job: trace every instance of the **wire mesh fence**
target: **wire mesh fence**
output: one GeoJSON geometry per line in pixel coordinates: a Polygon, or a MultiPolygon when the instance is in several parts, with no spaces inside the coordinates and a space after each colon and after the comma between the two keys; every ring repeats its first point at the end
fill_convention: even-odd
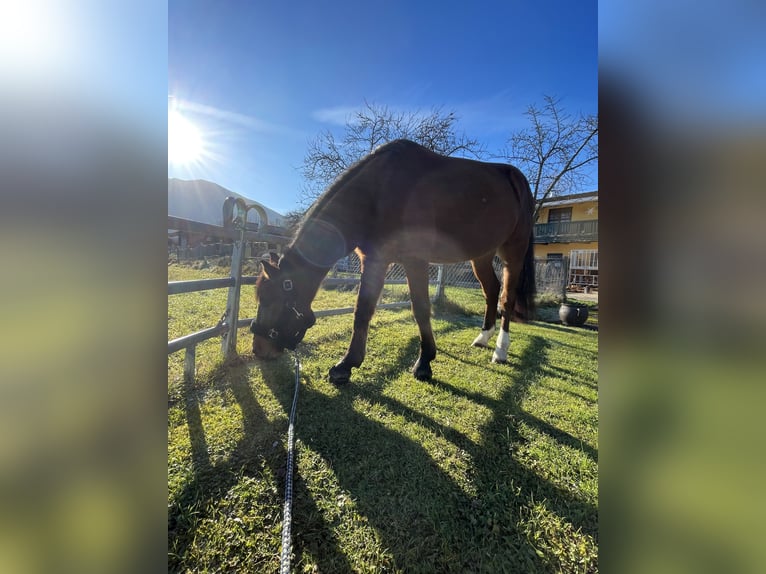
{"type": "MultiPolygon", "coordinates": [[[[356,253],[352,253],[338,261],[328,274],[328,278],[323,284],[323,290],[344,290],[356,294],[361,276],[361,261],[356,253]]],[[[386,273],[384,286],[379,303],[384,304],[410,301],[406,273],[402,265],[395,263],[390,265],[386,273]]],[[[439,266],[432,264],[429,268],[429,293],[432,298],[436,296],[440,272],[439,266]]],[[[355,304],[352,299],[349,304],[355,304]]]]}
{"type": "Polygon", "coordinates": [[[559,259],[535,259],[535,266],[536,288],[538,295],[545,295],[560,296],[564,294],[569,284],[569,257],[563,257],[559,259]]]}
{"type": "MultiPolygon", "coordinates": [[[[559,296],[564,292],[568,284],[568,258],[564,257],[560,259],[535,259],[535,271],[537,294],[559,296]]],[[[480,289],[481,287],[473,272],[470,262],[466,261],[461,263],[440,265],[434,264],[429,265],[429,282],[436,288],[448,286],[480,289]]],[[[338,261],[329,274],[330,277],[338,277],[359,278],[361,274],[361,264],[357,255],[354,253],[338,261]]],[[[401,295],[405,301],[409,298],[406,286],[406,274],[403,267],[398,264],[393,264],[389,267],[386,277],[387,287],[399,284],[405,286],[401,295]]],[[[499,257],[494,257],[493,266],[497,277],[501,282],[503,265],[499,257]]]]}

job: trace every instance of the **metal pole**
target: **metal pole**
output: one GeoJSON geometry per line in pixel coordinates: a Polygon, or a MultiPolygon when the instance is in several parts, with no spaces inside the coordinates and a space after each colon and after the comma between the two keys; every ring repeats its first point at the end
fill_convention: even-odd
{"type": "Polygon", "coordinates": [[[184,380],[190,383],[194,381],[195,373],[196,345],[193,344],[186,348],[184,362],[184,380]]]}
{"type": "Polygon", "coordinates": [[[222,353],[227,360],[236,355],[237,333],[237,324],[239,311],[240,291],[242,279],[242,268],[244,252],[247,208],[242,200],[238,199],[235,204],[238,210],[235,225],[240,225],[240,237],[233,247],[231,269],[231,277],[234,283],[229,289],[225,314],[225,322],[227,329],[222,342],[222,353]]]}

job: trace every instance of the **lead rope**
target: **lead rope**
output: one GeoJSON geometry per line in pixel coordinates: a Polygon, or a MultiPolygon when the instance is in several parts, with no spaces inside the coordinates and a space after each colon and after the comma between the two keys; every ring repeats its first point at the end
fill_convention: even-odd
{"type": "Polygon", "coordinates": [[[300,363],[297,351],[294,353],[295,371],[295,385],[293,401],[289,418],[287,456],[287,463],[285,481],[285,498],[283,511],[282,546],[280,564],[280,574],[289,574],[290,570],[291,548],[292,499],[293,493],[294,440],[294,423],[298,394],[300,378],[300,363]]]}

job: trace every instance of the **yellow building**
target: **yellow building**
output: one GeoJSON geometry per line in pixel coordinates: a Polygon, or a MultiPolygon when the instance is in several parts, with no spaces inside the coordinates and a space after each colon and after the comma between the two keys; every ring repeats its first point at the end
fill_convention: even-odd
{"type": "Polygon", "coordinates": [[[569,286],[575,288],[598,287],[598,191],[550,198],[543,202],[535,226],[535,239],[534,254],[537,259],[553,260],[569,258],[569,286]]]}

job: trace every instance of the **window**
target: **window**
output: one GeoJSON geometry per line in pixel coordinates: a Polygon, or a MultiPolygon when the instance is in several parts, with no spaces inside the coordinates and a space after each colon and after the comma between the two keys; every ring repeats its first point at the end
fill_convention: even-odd
{"type": "Polygon", "coordinates": [[[572,215],[572,207],[565,208],[550,208],[548,216],[548,223],[565,222],[571,221],[572,215]]]}
{"type": "Polygon", "coordinates": [[[548,253],[546,259],[546,266],[549,271],[553,271],[557,273],[561,271],[563,267],[564,260],[563,259],[563,253],[548,253]]]}

